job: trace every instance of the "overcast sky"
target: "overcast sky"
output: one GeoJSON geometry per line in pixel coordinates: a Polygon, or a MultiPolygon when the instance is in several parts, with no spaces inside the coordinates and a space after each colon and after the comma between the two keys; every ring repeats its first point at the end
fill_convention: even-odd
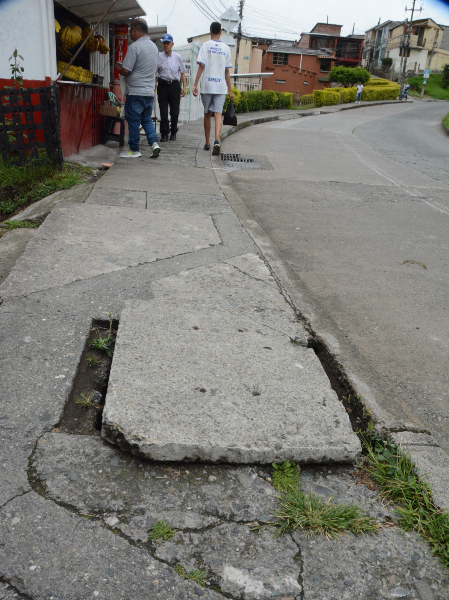
{"type": "MultiPolygon", "coordinates": [[[[247,33],[262,36],[290,39],[298,39],[302,31],[309,31],[318,22],[327,22],[343,25],[342,35],[350,35],[355,22],[354,34],[362,34],[377,23],[380,17],[381,22],[388,20],[403,20],[407,14],[409,18],[411,13],[404,10],[412,6],[412,0],[377,0],[369,2],[365,0],[320,0],[313,2],[299,2],[295,0],[245,0],[243,19],[243,28],[247,33]]],[[[186,43],[186,37],[207,32],[212,18],[205,16],[201,10],[196,7],[193,0],[138,0],[143,9],[147,12],[148,25],[166,24],[177,46],[186,43]]],[[[422,6],[422,12],[415,13],[417,18],[432,18],[440,24],[449,25],[449,0],[417,0],[415,5],[418,10],[422,6]]],[[[226,0],[195,0],[210,16],[219,17],[230,5],[237,9],[238,1],[230,2],[226,0]]]]}

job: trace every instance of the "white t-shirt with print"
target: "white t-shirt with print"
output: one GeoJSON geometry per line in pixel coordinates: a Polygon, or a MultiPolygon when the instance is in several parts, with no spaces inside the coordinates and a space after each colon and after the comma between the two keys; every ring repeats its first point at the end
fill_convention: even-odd
{"type": "Polygon", "coordinates": [[[227,94],[227,86],[225,78],[225,68],[232,68],[231,50],[225,43],[212,39],[202,44],[200,49],[197,61],[200,64],[204,64],[205,68],[202,77],[201,92],[205,94],[227,94]]]}

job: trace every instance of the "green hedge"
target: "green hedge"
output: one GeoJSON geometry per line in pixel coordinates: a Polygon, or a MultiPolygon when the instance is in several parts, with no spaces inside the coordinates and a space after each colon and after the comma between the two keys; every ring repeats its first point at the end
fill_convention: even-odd
{"type": "Polygon", "coordinates": [[[365,85],[370,87],[377,86],[386,86],[391,84],[392,83],[390,80],[386,79],[375,79],[371,78],[367,84],[365,85]]]}
{"type": "Polygon", "coordinates": [[[391,82],[389,82],[389,85],[379,86],[365,86],[362,93],[361,101],[394,100],[398,98],[400,87],[399,85],[391,82]]]}
{"type": "MultiPolygon", "coordinates": [[[[317,107],[334,105],[342,103],[348,103],[355,102],[356,98],[357,88],[354,87],[350,88],[330,88],[323,90],[314,90],[313,94],[317,107]]],[[[373,80],[369,80],[369,84],[364,87],[362,94],[362,101],[371,101],[395,99],[398,97],[400,86],[387,80],[374,80],[376,82],[383,82],[372,85],[373,80]]]]}
{"type": "Polygon", "coordinates": [[[315,101],[316,107],[335,105],[340,104],[340,91],[344,88],[338,88],[338,90],[334,88],[331,88],[323,90],[314,90],[313,94],[315,101]]]}
{"type": "MultiPolygon", "coordinates": [[[[258,111],[270,109],[288,109],[292,108],[293,94],[291,93],[274,91],[270,90],[265,90],[245,92],[240,92],[235,88],[233,88],[234,99],[233,101],[236,113],[242,113],[258,111]]],[[[229,102],[229,97],[227,96],[224,106],[223,112],[225,111],[229,102]]]]}

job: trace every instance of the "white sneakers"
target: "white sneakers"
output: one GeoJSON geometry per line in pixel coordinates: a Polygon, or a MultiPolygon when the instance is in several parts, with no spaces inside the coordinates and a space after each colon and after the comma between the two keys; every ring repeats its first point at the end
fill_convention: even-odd
{"type": "MultiPolygon", "coordinates": [[[[123,158],[138,158],[142,156],[142,154],[138,151],[133,151],[130,149],[127,150],[120,153],[120,157],[123,158]]],[[[159,156],[160,152],[160,148],[157,142],[154,142],[151,147],[152,151],[151,159],[152,158],[156,158],[159,156]]]]}
{"type": "Polygon", "coordinates": [[[151,158],[156,158],[159,156],[160,152],[160,148],[157,142],[154,142],[151,147],[152,149],[152,154],[151,158]]]}
{"type": "Polygon", "coordinates": [[[129,149],[128,151],[121,152],[120,155],[121,158],[137,158],[142,156],[140,152],[138,151],[133,151],[129,149]]]}

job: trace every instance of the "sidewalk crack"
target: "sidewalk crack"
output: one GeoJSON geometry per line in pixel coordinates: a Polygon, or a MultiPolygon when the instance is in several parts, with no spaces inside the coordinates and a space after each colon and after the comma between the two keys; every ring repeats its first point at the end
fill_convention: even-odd
{"type": "Polygon", "coordinates": [[[17,594],[20,599],[27,600],[35,600],[35,598],[34,598],[28,594],[23,593],[19,591],[19,589],[6,578],[5,577],[0,575],[0,583],[3,583],[8,586],[13,590],[15,594],[17,594]]]}

